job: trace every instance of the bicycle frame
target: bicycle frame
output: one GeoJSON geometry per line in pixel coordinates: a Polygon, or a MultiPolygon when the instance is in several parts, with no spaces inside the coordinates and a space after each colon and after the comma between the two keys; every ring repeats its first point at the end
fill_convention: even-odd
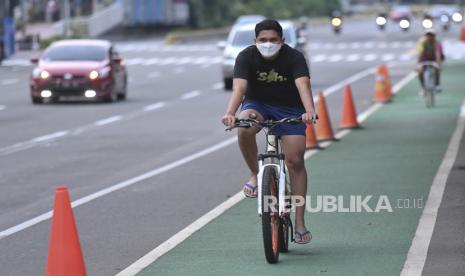
{"type": "Polygon", "coordinates": [[[262,187],[263,173],[266,167],[272,166],[276,168],[279,176],[278,191],[279,206],[278,213],[281,217],[287,211],[285,203],[286,181],[286,171],[284,154],[280,152],[279,138],[270,131],[267,135],[266,139],[267,141],[266,150],[266,154],[259,154],[258,157],[259,172],[257,176],[258,178],[257,188],[258,190],[258,213],[260,217],[263,213],[262,206],[262,187]]]}

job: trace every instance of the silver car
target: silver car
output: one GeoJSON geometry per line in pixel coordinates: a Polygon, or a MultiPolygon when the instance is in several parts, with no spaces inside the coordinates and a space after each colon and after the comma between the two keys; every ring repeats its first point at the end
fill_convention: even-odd
{"type": "MultiPolygon", "coordinates": [[[[234,66],[236,58],[241,51],[247,47],[254,44],[255,34],[255,24],[247,24],[233,27],[229,34],[226,42],[223,41],[218,43],[218,47],[222,50],[224,49],[222,64],[222,72],[224,84],[224,88],[227,90],[232,90],[232,83],[234,66]]],[[[291,21],[279,21],[283,29],[283,35],[285,39],[285,43],[294,48],[304,47],[298,44],[296,33],[296,29],[294,25],[291,21]]]]}

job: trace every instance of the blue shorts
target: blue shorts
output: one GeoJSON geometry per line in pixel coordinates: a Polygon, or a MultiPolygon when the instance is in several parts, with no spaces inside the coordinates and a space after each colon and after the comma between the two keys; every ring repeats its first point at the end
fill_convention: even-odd
{"type": "MultiPolygon", "coordinates": [[[[250,109],[256,110],[265,120],[269,119],[274,120],[279,120],[288,117],[299,117],[306,112],[303,108],[293,107],[281,107],[255,102],[249,100],[242,103],[241,110],[242,111],[250,109]]],[[[274,128],[274,133],[279,136],[292,135],[301,135],[305,136],[306,125],[302,123],[302,124],[293,125],[289,124],[282,124],[274,128]]]]}

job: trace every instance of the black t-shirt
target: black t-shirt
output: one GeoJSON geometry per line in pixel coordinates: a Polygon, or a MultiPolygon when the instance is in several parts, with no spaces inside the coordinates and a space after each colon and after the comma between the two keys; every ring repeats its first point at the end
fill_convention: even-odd
{"type": "Polygon", "coordinates": [[[296,107],[303,107],[297,88],[295,84],[295,79],[309,75],[309,71],[304,57],[301,52],[285,44],[283,44],[276,59],[269,61],[263,58],[255,45],[250,46],[240,52],[236,60],[234,71],[234,77],[248,80],[248,85],[245,96],[245,100],[250,100],[275,106],[296,107]]]}

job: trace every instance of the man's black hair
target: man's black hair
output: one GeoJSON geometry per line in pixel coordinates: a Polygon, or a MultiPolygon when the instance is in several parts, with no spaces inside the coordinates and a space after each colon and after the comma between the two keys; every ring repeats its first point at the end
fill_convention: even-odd
{"type": "Polygon", "coordinates": [[[278,21],[271,19],[266,19],[256,24],[255,29],[255,34],[257,38],[259,34],[262,31],[267,30],[271,30],[276,31],[278,35],[282,38],[283,36],[283,32],[282,27],[279,23],[278,21]]]}

